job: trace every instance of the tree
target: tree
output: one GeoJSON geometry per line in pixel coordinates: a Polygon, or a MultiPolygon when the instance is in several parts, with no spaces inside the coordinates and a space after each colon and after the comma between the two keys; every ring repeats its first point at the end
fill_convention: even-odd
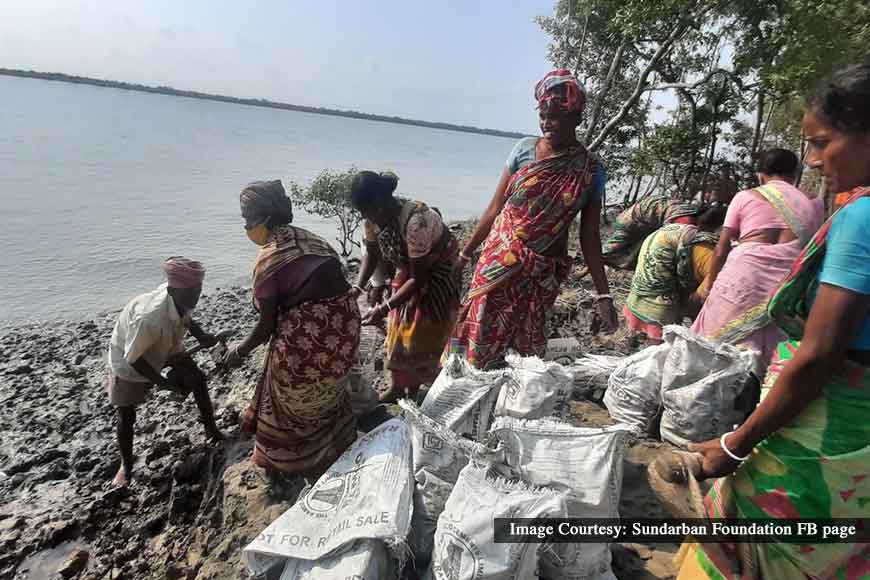
{"type": "Polygon", "coordinates": [[[354,247],[360,248],[360,244],[356,239],[362,220],[361,214],[352,207],[350,200],[350,192],[352,180],[357,171],[354,167],[341,174],[327,169],[322,171],[308,186],[303,187],[294,181],[290,183],[291,198],[307,212],[317,216],[337,222],[338,228],[338,235],[336,239],[340,245],[341,256],[346,259],[351,255],[354,247]]]}
{"type": "Polygon", "coordinates": [[[870,33],[870,7],[865,0],[658,0],[557,0],[553,15],[538,17],[539,26],[551,37],[548,58],[557,66],[571,69],[585,85],[589,96],[582,137],[586,144],[604,158],[612,182],[625,186],[623,198],[628,203],[642,193],[661,188],[685,196],[708,189],[724,166],[731,167],[740,182],[752,179],[752,166],[761,148],[779,145],[800,149],[798,96],[832,70],[865,57],[870,33]]]}

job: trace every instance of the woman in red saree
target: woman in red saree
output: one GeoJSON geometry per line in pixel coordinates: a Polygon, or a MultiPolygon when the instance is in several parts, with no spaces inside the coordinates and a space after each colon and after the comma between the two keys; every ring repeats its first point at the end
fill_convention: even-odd
{"type": "Polygon", "coordinates": [[[477,367],[486,368],[499,362],[509,348],[525,355],[543,355],[547,344],[543,328],[547,310],[552,306],[570,269],[568,254],[568,232],[577,214],[581,213],[580,241],[597,293],[597,307],[604,331],[613,331],[618,324],[601,258],[600,220],[601,200],[605,178],[603,164],[575,138],[585,103],[585,91],[569,71],[562,69],[549,72],[535,87],[535,96],[539,104],[541,138],[524,138],[514,148],[491,201],[478,226],[460,254],[461,268],[485,238],[485,243],[448,349],[462,353],[477,367]]]}
{"type": "Polygon", "coordinates": [[[261,247],[255,263],[252,282],[254,307],[259,311],[259,321],[247,338],[230,349],[225,360],[226,366],[235,366],[256,347],[268,342],[269,348],[254,395],[242,417],[242,429],[255,435],[256,442],[252,459],[255,464],[272,472],[301,475],[310,479],[317,479],[356,438],[356,425],[347,394],[348,377],[359,346],[361,319],[355,296],[344,276],[338,255],[326,241],[312,233],[292,225],[292,210],[281,181],[250,183],[240,194],[242,214],[249,239],[261,247]]]}

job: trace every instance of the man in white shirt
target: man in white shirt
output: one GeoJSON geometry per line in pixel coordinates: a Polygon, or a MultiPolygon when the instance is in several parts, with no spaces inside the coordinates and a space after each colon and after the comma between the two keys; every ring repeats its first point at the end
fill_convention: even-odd
{"type": "Polygon", "coordinates": [[[136,405],[144,402],[153,386],[171,390],[186,397],[192,391],[208,436],[214,439],[223,439],[215,422],[213,406],[208,393],[205,375],[182,349],[183,338],[188,330],[204,347],[213,346],[217,341],[216,337],[203,331],[190,317],[200,297],[205,271],[199,262],[180,257],[167,259],[163,266],[168,281],[153,291],[133,298],[123,309],[114,328],[108,353],[108,393],[110,401],[118,410],[117,437],[122,459],[122,463],[114,480],[115,485],[127,485],[132,474],[133,462],[133,431],[136,405]],[[165,368],[170,368],[166,375],[160,373],[165,368]]]}

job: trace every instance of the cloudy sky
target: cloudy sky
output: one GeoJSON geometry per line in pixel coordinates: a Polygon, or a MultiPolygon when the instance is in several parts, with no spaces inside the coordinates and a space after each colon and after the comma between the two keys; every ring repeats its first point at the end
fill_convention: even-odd
{"type": "Polygon", "coordinates": [[[0,27],[0,67],[60,72],[248,97],[260,97],[306,105],[338,108],[528,132],[537,130],[531,93],[534,82],[551,67],[546,59],[547,38],[532,20],[536,15],[551,13],[553,4],[547,0],[423,0],[344,0],[231,2],[224,0],[31,0],[5,2],[0,27]]]}

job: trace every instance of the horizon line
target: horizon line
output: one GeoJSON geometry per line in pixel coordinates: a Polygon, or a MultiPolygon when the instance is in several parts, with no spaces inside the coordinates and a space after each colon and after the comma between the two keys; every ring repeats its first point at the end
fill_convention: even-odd
{"type": "Polygon", "coordinates": [[[4,68],[0,66],[0,75],[77,84],[86,84],[94,86],[179,97],[230,103],[239,105],[278,109],[398,124],[492,136],[518,138],[527,137],[525,133],[449,123],[367,113],[356,111],[299,105],[260,98],[246,98],[181,89],[163,85],[155,86],[55,72],[43,72],[31,70],[4,68]]]}

